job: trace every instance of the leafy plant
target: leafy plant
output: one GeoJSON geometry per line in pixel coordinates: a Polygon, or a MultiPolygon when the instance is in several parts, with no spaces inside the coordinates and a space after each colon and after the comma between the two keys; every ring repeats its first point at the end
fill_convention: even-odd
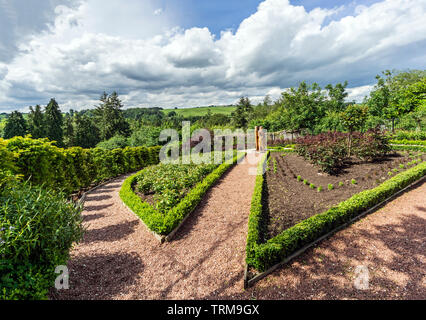
{"type": "Polygon", "coordinates": [[[344,183],[343,182],[339,182],[339,187],[344,186],[344,183]]]}
{"type": "Polygon", "coordinates": [[[357,183],[358,182],[354,179],[351,179],[351,184],[356,185],[357,183]]]}
{"type": "Polygon", "coordinates": [[[312,189],[315,189],[317,187],[312,183],[308,186],[312,189]]]}
{"type": "Polygon", "coordinates": [[[320,185],[317,189],[318,192],[321,192],[323,189],[322,185],[321,187],[320,185]]]}
{"type": "Polygon", "coordinates": [[[334,189],[334,188],[333,184],[328,184],[328,190],[330,190],[330,191],[334,189]]]}
{"type": "Polygon", "coordinates": [[[302,178],[299,174],[297,177],[297,181],[300,181],[298,182],[302,181],[302,178]]]}
{"type": "Polygon", "coordinates": [[[309,184],[308,180],[304,179],[303,182],[305,185],[309,185],[309,184]]]}

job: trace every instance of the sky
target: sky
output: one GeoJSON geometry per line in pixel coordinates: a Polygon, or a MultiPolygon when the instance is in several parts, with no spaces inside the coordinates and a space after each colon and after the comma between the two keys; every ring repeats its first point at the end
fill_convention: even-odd
{"type": "Polygon", "coordinates": [[[323,86],[327,84],[348,81],[349,100],[361,101],[373,88],[376,75],[387,69],[426,69],[426,0],[351,0],[337,1],[315,0],[123,0],[0,0],[0,112],[27,111],[30,105],[46,105],[51,98],[55,98],[63,111],[94,108],[103,92],[117,91],[126,107],[183,107],[234,104],[242,96],[247,96],[254,102],[261,101],[267,93],[275,100],[286,88],[297,86],[301,81],[316,82],[323,86]]]}

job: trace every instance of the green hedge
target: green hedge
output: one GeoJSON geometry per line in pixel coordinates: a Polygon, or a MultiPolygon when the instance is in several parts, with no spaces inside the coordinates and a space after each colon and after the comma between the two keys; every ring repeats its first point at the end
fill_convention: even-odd
{"type": "Polygon", "coordinates": [[[143,171],[131,176],[125,180],[120,191],[120,196],[122,200],[145,224],[150,230],[160,235],[167,235],[175,229],[187,215],[193,211],[210,187],[238,160],[245,156],[245,153],[241,153],[234,156],[232,163],[224,163],[220,165],[193,188],[188,193],[177,205],[165,214],[160,213],[149,204],[141,199],[138,195],[133,192],[133,187],[139,174],[143,174],[143,171]]]}
{"type": "MultiPolygon", "coordinates": [[[[9,140],[1,140],[0,142],[6,146],[7,150],[14,154],[14,160],[15,168],[12,173],[23,175],[24,179],[29,180],[36,185],[40,185],[44,184],[58,190],[63,190],[68,193],[84,188],[89,187],[92,183],[96,183],[126,173],[135,171],[149,165],[158,163],[160,147],[127,147],[122,149],[106,150],[98,148],[90,149],[84,149],[79,147],[75,147],[67,149],[58,148],[46,139],[32,139],[28,137],[15,137],[9,140]]],[[[0,153],[0,157],[3,157],[3,153],[0,153]]]]}
{"type": "Polygon", "coordinates": [[[259,236],[262,224],[262,206],[261,202],[263,181],[263,177],[258,177],[253,198],[249,221],[249,231],[247,245],[247,256],[246,261],[248,265],[253,267],[260,271],[264,271],[283,260],[297,250],[324,235],[335,228],[340,226],[370,208],[384,200],[393,194],[426,175],[426,161],[397,175],[375,188],[361,192],[346,200],[326,211],[313,216],[285,230],[280,234],[264,243],[260,243],[259,236]]]}
{"type": "Polygon", "coordinates": [[[403,139],[405,140],[390,140],[390,144],[408,145],[415,145],[426,146],[426,141],[420,140],[409,140],[403,139]]]}
{"type": "Polygon", "coordinates": [[[397,146],[395,145],[391,145],[392,149],[398,151],[419,151],[426,152],[426,146],[422,146],[408,145],[401,145],[397,146]]]}

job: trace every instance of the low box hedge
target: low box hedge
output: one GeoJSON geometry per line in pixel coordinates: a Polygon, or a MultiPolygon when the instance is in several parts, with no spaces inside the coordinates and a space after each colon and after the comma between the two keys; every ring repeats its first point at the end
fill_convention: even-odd
{"type": "MultiPolygon", "coordinates": [[[[315,215],[285,230],[275,237],[261,244],[260,234],[262,226],[262,191],[264,183],[264,176],[257,176],[252,202],[248,225],[247,250],[246,264],[262,272],[267,270],[295,252],[295,251],[312,242],[336,228],[344,224],[363,212],[386,199],[398,191],[406,187],[415,181],[426,175],[426,161],[397,175],[375,188],[363,191],[357,194],[326,211],[315,215]]],[[[266,162],[266,158],[259,164],[259,168],[266,162]]]]}
{"type": "Polygon", "coordinates": [[[409,140],[403,139],[405,140],[390,140],[391,145],[392,144],[405,145],[413,145],[426,146],[426,141],[420,140],[409,140]]]}
{"type": "Polygon", "coordinates": [[[165,236],[171,233],[184,219],[188,214],[192,212],[202,199],[204,195],[215,182],[232,166],[238,161],[245,156],[245,153],[239,153],[233,157],[232,163],[224,163],[220,165],[200,182],[193,187],[179,203],[165,214],[162,214],[156,210],[149,204],[141,199],[133,190],[134,185],[139,174],[143,173],[143,171],[131,176],[125,180],[120,191],[120,196],[122,200],[144,223],[149,229],[159,235],[165,236]]]}

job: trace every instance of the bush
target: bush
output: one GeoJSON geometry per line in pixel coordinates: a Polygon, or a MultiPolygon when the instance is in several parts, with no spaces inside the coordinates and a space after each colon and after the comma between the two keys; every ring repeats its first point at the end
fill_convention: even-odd
{"type": "Polygon", "coordinates": [[[388,134],[391,139],[398,140],[426,140],[426,131],[396,131],[395,134],[390,133],[388,134]]]}
{"type": "Polygon", "coordinates": [[[9,140],[3,141],[7,149],[8,153],[0,151],[0,163],[10,161],[10,154],[13,153],[13,161],[14,167],[12,170],[13,174],[19,174],[23,176],[25,180],[29,180],[36,185],[40,185],[44,184],[56,190],[62,190],[68,193],[84,188],[89,187],[92,183],[96,183],[126,173],[135,171],[149,165],[159,163],[159,152],[162,147],[153,147],[151,148],[141,147],[107,150],[98,148],[90,149],[83,149],[79,147],[75,147],[67,149],[58,148],[46,139],[32,139],[29,137],[15,137],[9,140]]]}
{"type": "Polygon", "coordinates": [[[0,256],[2,257],[0,265],[0,299],[45,299],[49,288],[52,287],[56,276],[54,272],[56,266],[66,264],[72,243],[80,241],[83,231],[80,210],[65,200],[64,194],[47,190],[41,187],[31,185],[26,181],[25,183],[10,183],[0,192],[0,256]]]}
{"type": "Polygon", "coordinates": [[[391,151],[388,138],[378,130],[370,130],[365,133],[361,134],[356,132],[353,136],[353,140],[354,138],[352,153],[358,158],[362,160],[371,161],[381,158],[391,151]]]}
{"type": "Polygon", "coordinates": [[[320,167],[323,172],[332,173],[342,166],[347,155],[345,139],[345,135],[341,133],[335,132],[333,133],[326,133],[313,136],[306,136],[297,139],[296,150],[297,154],[303,157],[308,161],[320,167]]]}
{"type": "Polygon", "coordinates": [[[390,143],[394,144],[405,145],[413,145],[426,146],[426,141],[424,140],[409,140],[403,139],[405,140],[390,140],[390,143]]]}

